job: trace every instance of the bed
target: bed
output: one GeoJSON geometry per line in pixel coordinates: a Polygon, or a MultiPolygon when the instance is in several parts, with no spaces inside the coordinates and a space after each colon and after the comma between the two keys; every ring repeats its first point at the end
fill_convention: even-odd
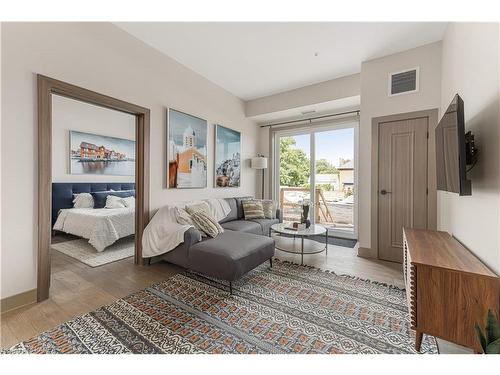
{"type": "Polygon", "coordinates": [[[99,252],[103,251],[117,240],[134,234],[135,230],[135,208],[130,208],[111,209],[99,208],[73,208],[73,195],[85,192],[93,193],[111,191],[118,192],[135,190],[135,184],[131,183],[52,183],[52,223],[54,231],[60,231],[88,239],[90,244],[99,252]]]}

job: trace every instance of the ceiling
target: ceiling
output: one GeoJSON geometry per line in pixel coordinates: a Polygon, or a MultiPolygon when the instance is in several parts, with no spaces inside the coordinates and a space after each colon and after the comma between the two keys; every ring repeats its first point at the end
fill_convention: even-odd
{"type": "Polygon", "coordinates": [[[120,28],[172,58],[244,100],[249,100],[332,79],[360,72],[361,62],[399,52],[442,39],[447,23],[403,23],[381,22],[344,23],[340,22],[324,23],[203,23],[127,22],[115,24],[120,28]]]}

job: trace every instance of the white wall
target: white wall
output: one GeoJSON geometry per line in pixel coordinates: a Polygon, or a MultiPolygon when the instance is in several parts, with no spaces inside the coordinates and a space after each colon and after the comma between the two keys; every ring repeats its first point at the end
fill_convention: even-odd
{"type": "Polygon", "coordinates": [[[258,130],[253,122],[245,118],[243,102],[218,86],[148,46],[111,24],[97,23],[2,23],[2,42],[2,142],[1,146],[2,178],[2,231],[10,235],[2,238],[1,261],[2,276],[1,299],[36,287],[37,221],[37,168],[36,73],[42,74],[149,108],[151,112],[151,208],[155,209],[169,202],[212,196],[219,197],[242,195],[254,195],[258,181],[256,171],[249,168],[248,159],[256,155],[258,130]],[[208,187],[204,189],[175,190],[166,188],[165,139],[166,110],[168,106],[205,118],[209,121],[208,144],[208,187]],[[242,131],[243,187],[235,189],[213,189],[214,122],[242,131]]]}
{"type": "Polygon", "coordinates": [[[480,150],[478,163],[469,174],[472,184],[472,195],[463,197],[450,193],[438,192],[438,228],[450,232],[489,266],[493,270],[500,274],[500,154],[499,150],[500,138],[499,94],[500,88],[499,65],[500,67],[499,53],[500,29],[498,24],[453,23],[448,26],[443,41],[441,111],[445,110],[457,92],[464,100],[466,128],[474,133],[476,143],[480,150]]]}
{"type": "Polygon", "coordinates": [[[361,70],[361,104],[359,142],[359,167],[358,180],[359,218],[358,222],[359,230],[359,247],[370,250],[365,255],[377,257],[377,245],[371,243],[371,195],[372,177],[371,172],[372,118],[401,113],[438,108],[440,107],[441,42],[437,42],[374,60],[363,62],[361,70]],[[420,68],[419,92],[389,97],[388,92],[388,85],[389,73],[416,67],[420,68]]]}
{"type": "Polygon", "coordinates": [[[63,97],[55,94],[52,98],[52,182],[135,182],[135,176],[120,176],[93,174],[70,174],[69,162],[70,138],[69,134],[70,130],[131,140],[135,141],[135,116],[63,97]]]}

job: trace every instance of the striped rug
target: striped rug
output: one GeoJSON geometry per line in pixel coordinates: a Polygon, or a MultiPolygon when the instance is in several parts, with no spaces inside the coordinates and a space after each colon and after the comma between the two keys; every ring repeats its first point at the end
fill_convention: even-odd
{"type": "MultiPolygon", "coordinates": [[[[285,262],[276,261],[272,269],[266,263],[233,284],[234,293],[231,297],[226,286],[191,273],[181,274],[65,323],[52,330],[9,348],[6,353],[414,353],[414,333],[410,328],[404,290],[395,287],[285,262]]],[[[435,338],[423,335],[422,353],[437,353],[435,338]]]]}

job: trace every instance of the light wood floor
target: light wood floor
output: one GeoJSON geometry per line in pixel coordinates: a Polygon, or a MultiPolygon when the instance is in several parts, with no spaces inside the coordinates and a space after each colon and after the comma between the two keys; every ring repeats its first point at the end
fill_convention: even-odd
{"type": "MultiPolygon", "coordinates": [[[[158,263],[151,266],[135,266],[131,258],[99,267],[92,268],[54,250],[52,254],[52,279],[49,299],[41,303],[35,304],[2,314],[1,318],[0,345],[5,348],[37,335],[62,323],[148,286],[153,283],[167,279],[183,269],[167,263],[158,263]]],[[[354,249],[330,245],[328,255],[324,254],[309,255],[304,257],[305,264],[331,270],[339,274],[346,274],[403,287],[404,283],[400,264],[357,257],[354,249]]],[[[465,349],[439,339],[439,348],[442,353],[462,353],[465,349]]],[[[280,259],[300,263],[300,256],[277,251],[275,256],[280,259]]]]}
{"type": "Polygon", "coordinates": [[[138,291],[154,283],[164,280],[183,270],[167,263],[159,263],[149,266],[135,266],[131,258],[94,268],[88,266],[74,259],[56,251],[52,251],[52,268],[50,298],[45,301],[2,314],[1,319],[1,347],[5,348],[37,335],[66,321],[93,310],[134,292],[138,291]]]}

